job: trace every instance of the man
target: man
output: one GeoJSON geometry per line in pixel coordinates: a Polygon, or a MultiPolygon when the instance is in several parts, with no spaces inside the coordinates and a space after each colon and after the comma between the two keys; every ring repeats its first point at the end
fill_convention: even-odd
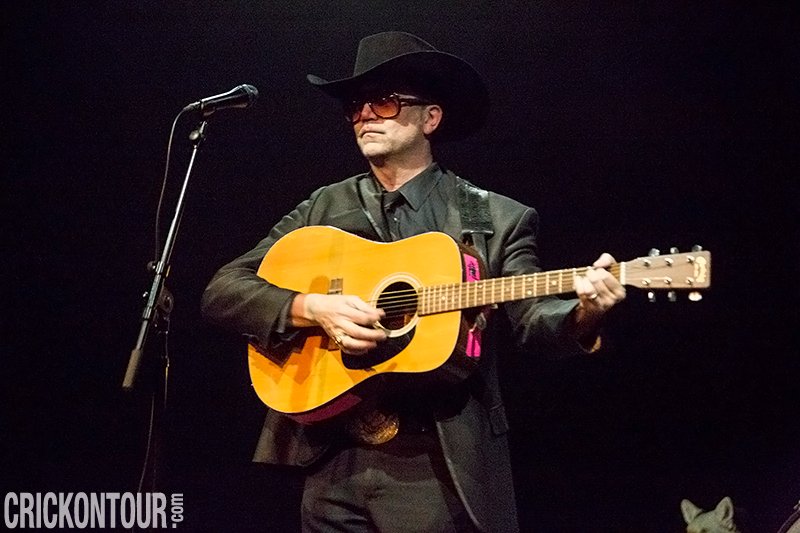
{"type": "MultiPolygon", "coordinates": [[[[462,59],[440,51],[415,36],[399,31],[368,36],[360,42],[353,76],[330,82],[309,74],[308,81],[343,103],[347,120],[352,124],[358,146],[369,164],[370,171],[321,188],[280,221],[256,248],[220,269],[203,295],[203,313],[218,323],[246,336],[253,344],[268,348],[292,341],[313,326],[321,328],[344,355],[364,357],[387,342],[386,328],[378,327],[386,312],[352,294],[302,293],[270,284],[256,274],[264,255],[281,237],[304,226],[329,225],[374,241],[392,241],[431,231],[443,232],[460,241],[470,216],[485,214],[490,226],[486,240],[466,234],[477,255],[484,255],[489,277],[529,274],[540,270],[536,252],[536,211],[499,194],[478,192],[476,204],[465,204],[463,190],[478,190],[434,162],[431,143],[461,138],[480,128],[488,111],[488,93],[478,73],[462,59]]],[[[490,343],[499,336],[494,315],[505,314],[519,345],[544,347],[557,354],[586,354],[599,345],[598,326],[605,313],[625,297],[624,288],[605,269],[614,259],[604,253],[587,274],[574,279],[575,299],[537,298],[507,302],[489,315],[480,358],[474,371],[461,381],[440,384],[408,376],[382,388],[373,398],[322,424],[303,425],[270,409],[256,454],[255,461],[305,466],[307,474],[302,506],[304,531],[517,531],[517,523],[506,432],[507,426],[497,378],[497,356],[490,343]]]]}

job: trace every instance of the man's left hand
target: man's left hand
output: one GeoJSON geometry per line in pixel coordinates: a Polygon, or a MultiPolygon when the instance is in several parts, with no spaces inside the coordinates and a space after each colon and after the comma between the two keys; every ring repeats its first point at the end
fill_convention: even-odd
{"type": "Polygon", "coordinates": [[[624,300],[626,295],[626,289],[606,268],[615,263],[615,259],[609,253],[603,253],[593,264],[591,268],[587,271],[585,276],[577,276],[575,280],[575,290],[580,302],[575,311],[574,316],[577,336],[582,339],[597,334],[597,329],[602,318],[608,311],[618,303],[624,300]]]}

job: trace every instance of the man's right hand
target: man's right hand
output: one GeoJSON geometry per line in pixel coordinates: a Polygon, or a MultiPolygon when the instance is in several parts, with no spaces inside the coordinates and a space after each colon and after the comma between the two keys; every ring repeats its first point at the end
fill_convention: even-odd
{"type": "Polygon", "coordinates": [[[293,300],[290,314],[291,324],[295,327],[321,326],[328,335],[344,352],[357,355],[362,354],[376,347],[378,342],[385,340],[387,336],[385,330],[374,327],[384,315],[383,311],[368,304],[358,297],[351,295],[332,295],[312,293],[308,294],[298,294],[293,300]]]}

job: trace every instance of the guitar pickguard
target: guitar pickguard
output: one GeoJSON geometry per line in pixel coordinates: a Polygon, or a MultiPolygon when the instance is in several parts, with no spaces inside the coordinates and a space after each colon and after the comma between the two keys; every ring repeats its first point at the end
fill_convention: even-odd
{"type": "Polygon", "coordinates": [[[342,353],[342,362],[346,368],[354,370],[368,370],[373,367],[390,360],[404,350],[413,340],[415,329],[411,329],[410,331],[398,337],[389,337],[386,341],[381,343],[374,349],[363,355],[353,355],[342,353]]]}

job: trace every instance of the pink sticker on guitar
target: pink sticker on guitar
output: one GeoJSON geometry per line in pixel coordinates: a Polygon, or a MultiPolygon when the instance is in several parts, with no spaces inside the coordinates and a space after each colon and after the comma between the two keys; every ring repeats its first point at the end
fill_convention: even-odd
{"type": "MultiPolygon", "coordinates": [[[[466,347],[466,352],[467,356],[476,359],[480,358],[481,352],[481,330],[474,326],[468,332],[466,347]]],[[[478,260],[474,257],[467,254],[463,254],[465,267],[465,281],[472,282],[480,280],[480,270],[478,260]]]]}

